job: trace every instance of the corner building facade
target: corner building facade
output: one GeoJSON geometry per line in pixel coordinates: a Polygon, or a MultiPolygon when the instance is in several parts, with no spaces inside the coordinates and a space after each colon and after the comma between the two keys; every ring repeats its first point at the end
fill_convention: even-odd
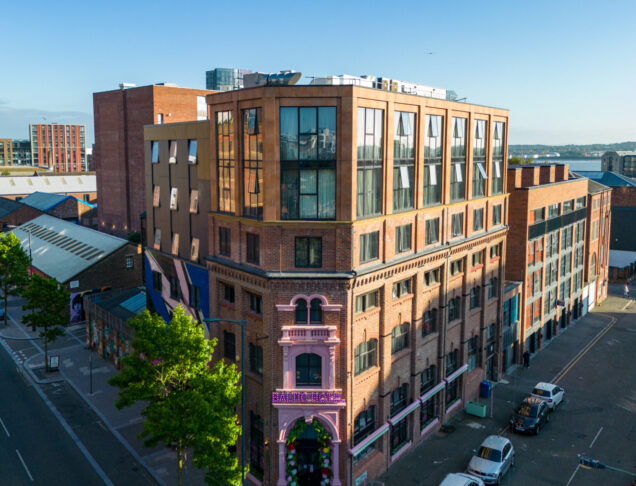
{"type": "MultiPolygon", "coordinates": [[[[255,484],[363,484],[381,474],[403,453],[422,440],[477,393],[480,380],[497,377],[500,369],[501,321],[507,225],[506,160],[508,111],[504,110],[354,86],[268,86],[207,95],[210,130],[210,201],[207,267],[210,279],[210,316],[246,320],[246,435],[250,480],[255,484]]],[[[209,328],[210,335],[218,338],[218,354],[229,361],[239,360],[240,333],[227,322],[209,328]]]]}

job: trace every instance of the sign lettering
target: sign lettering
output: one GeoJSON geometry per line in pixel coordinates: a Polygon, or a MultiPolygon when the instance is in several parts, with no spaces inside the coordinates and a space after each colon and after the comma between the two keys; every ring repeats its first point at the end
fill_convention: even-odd
{"type": "Polygon", "coordinates": [[[341,403],[345,401],[342,396],[342,392],[272,392],[272,403],[311,404],[326,404],[341,403]]]}

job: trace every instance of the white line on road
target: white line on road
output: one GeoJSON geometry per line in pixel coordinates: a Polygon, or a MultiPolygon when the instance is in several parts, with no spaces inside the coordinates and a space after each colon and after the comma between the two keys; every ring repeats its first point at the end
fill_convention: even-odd
{"type": "Polygon", "coordinates": [[[16,452],[19,458],[31,481],[33,482],[34,480],[27,466],[20,453],[18,449],[16,449],[16,452]]]}
{"type": "Polygon", "coordinates": [[[596,441],[603,429],[603,427],[600,427],[600,428],[590,445],[589,448],[591,449],[595,441],[596,441]]]}
{"type": "Polygon", "coordinates": [[[7,428],[1,418],[0,419],[0,423],[2,426],[8,438],[9,436],[10,438],[10,434],[7,428]]]}
{"type": "Polygon", "coordinates": [[[575,470],[571,476],[569,480],[566,484],[565,486],[569,486],[580,467],[578,464],[575,470]]]}

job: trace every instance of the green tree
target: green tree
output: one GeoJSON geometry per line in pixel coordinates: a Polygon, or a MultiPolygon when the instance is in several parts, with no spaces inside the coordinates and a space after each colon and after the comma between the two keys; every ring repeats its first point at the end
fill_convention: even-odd
{"type": "Polygon", "coordinates": [[[22,323],[43,329],[39,335],[44,340],[45,360],[45,371],[48,371],[48,344],[64,334],[64,330],[57,326],[65,326],[69,321],[69,310],[70,304],[69,295],[63,286],[53,279],[48,279],[35,274],[31,278],[26,290],[22,294],[26,301],[22,309],[31,312],[23,316],[22,323]]]}
{"type": "Polygon", "coordinates": [[[29,257],[20,245],[20,241],[13,233],[4,233],[0,235],[0,290],[2,294],[4,313],[4,326],[7,326],[7,313],[8,297],[11,295],[19,295],[26,286],[28,282],[28,277],[29,257]]]}
{"type": "Polygon", "coordinates": [[[529,164],[533,162],[533,158],[524,159],[524,158],[516,156],[513,156],[508,159],[508,164],[511,165],[516,165],[529,164]]]}
{"type": "Polygon", "coordinates": [[[217,340],[205,340],[202,327],[184,312],[181,307],[177,307],[168,326],[160,316],[147,311],[128,322],[136,333],[132,345],[134,352],[122,359],[123,367],[120,373],[109,380],[110,384],[121,389],[116,405],[120,409],[141,400],[148,403],[142,413],[145,418],[143,430],[139,437],[145,438],[144,445],[151,447],[159,443],[176,448],[178,485],[182,485],[182,476],[187,450],[193,450],[193,462],[196,467],[208,470],[205,477],[208,484],[239,485],[241,480],[241,472],[236,456],[229,452],[229,447],[235,445],[240,433],[240,427],[237,423],[236,410],[241,398],[240,376],[234,365],[227,365],[220,359],[213,366],[211,360],[217,340]]]}

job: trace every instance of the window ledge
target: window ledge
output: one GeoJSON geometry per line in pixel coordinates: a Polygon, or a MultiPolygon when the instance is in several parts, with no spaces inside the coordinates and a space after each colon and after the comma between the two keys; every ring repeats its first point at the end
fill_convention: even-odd
{"type": "Polygon", "coordinates": [[[391,456],[390,461],[393,462],[397,460],[401,455],[409,449],[412,444],[412,440],[408,440],[410,441],[403,443],[397,451],[392,455],[391,456]]]}
{"type": "Polygon", "coordinates": [[[364,380],[368,378],[374,374],[377,374],[380,369],[379,365],[375,365],[357,374],[356,375],[354,371],[354,380],[364,380]]]}
{"type": "Polygon", "coordinates": [[[484,264],[478,264],[478,265],[471,267],[471,272],[473,272],[482,269],[484,266],[484,264]]]}

